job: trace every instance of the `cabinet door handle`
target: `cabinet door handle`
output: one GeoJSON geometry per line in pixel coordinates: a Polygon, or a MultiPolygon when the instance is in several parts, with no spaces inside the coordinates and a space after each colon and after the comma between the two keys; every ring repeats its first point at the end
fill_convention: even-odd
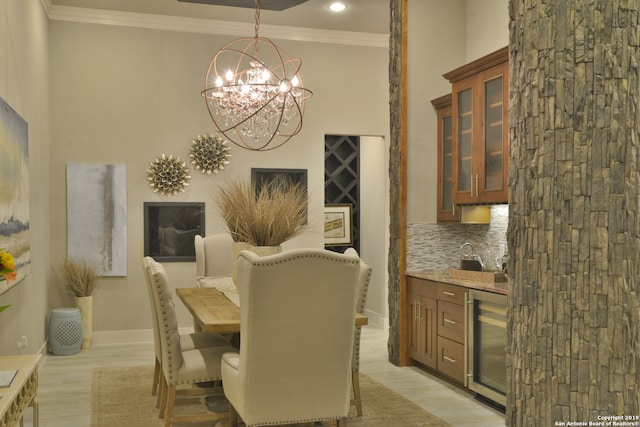
{"type": "Polygon", "coordinates": [[[454,359],[448,357],[444,355],[443,354],[443,359],[451,363],[454,363],[454,365],[457,361],[454,359]]]}
{"type": "Polygon", "coordinates": [[[415,317],[416,321],[421,321],[421,302],[418,300],[416,300],[415,303],[416,316],[415,317]]]}
{"type": "Polygon", "coordinates": [[[444,317],[443,321],[450,324],[455,325],[458,323],[456,321],[445,318],[444,317]]]}
{"type": "Polygon", "coordinates": [[[472,198],[474,196],[473,191],[473,184],[474,178],[472,173],[470,176],[470,194],[472,198]]]}
{"type": "Polygon", "coordinates": [[[476,174],[476,197],[479,197],[479,176],[480,175],[476,174]]]}
{"type": "Polygon", "coordinates": [[[446,291],[441,292],[445,295],[455,297],[456,295],[455,293],[446,291]]]}

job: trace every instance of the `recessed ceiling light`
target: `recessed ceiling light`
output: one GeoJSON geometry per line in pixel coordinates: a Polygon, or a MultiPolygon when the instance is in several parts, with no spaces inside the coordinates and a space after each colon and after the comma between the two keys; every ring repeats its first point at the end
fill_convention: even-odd
{"type": "Polygon", "coordinates": [[[334,2],[330,4],[329,9],[334,12],[341,12],[345,10],[346,9],[346,5],[344,3],[340,2],[334,2]]]}

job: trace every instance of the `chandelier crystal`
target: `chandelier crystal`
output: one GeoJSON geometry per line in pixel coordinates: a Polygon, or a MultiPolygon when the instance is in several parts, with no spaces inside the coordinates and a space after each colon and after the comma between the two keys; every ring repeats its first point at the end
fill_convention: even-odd
{"type": "Polygon", "coordinates": [[[245,149],[256,151],[265,151],[274,149],[284,144],[301,130],[306,101],[313,93],[304,87],[300,71],[302,63],[301,58],[292,58],[272,41],[258,35],[260,9],[258,0],[256,0],[255,36],[235,39],[221,48],[212,59],[205,78],[205,88],[202,93],[211,117],[218,131],[225,135],[228,140],[245,149]]]}

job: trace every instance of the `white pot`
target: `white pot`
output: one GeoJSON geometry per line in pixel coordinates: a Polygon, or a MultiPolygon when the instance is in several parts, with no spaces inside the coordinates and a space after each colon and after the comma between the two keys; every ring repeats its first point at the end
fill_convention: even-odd
{"type": "Polygon", "coordinates": [[[249,250],[260,256],[264,256],[276,254],[282,252],[282,246],[278,245],[280,246],[250,246],[249,250]]]}
{"type": "Polygon", "coordinates": [[[82,325],[82,332],[83,330],[81,348],[90,348],[92,340],[93,308],[93,296],[87,296],[85,297],[75,297],[75,302],[76,306],[79,310],[81,315],[82,325]]]}
{"type": "Polygon", "coordinates": [[[245,242],[233,242],[232,251],[232,278],[233,282],[237,290],[237,285],[235,285],[237,282],[237,258],[240,252],[243,250],[249,249],[252,246],[245,242]]]}

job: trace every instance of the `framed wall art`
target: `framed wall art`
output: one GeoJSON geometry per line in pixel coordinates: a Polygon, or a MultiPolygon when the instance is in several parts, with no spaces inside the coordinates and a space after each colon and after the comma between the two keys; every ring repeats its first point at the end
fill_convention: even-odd
{"type": "Polygon", "coordinates": [[[352,204],[327,204],[324,208],[324,242],[325,246],[346,246],[352,244],[352,204]]]}
{"type": "Polygon", "coordinates": [[[28,123],[11,107],[0,97],[0,170],[2,177],[0,181],[0,248],[10,253],[15,261],[15,279],[5,280],[4,276],[0,279],[0,295],[24,279],[30,272],[31,261],[30,242],[29,177],[28,132],[28,123]]]}
{"type": "Polygon", "coordinates": [[[126,164],[89,164],[69,163],[67,167],[67,254],[69,258],[82,259],[95,265],[101,276],[127,276],[127,197],[126,164]]]}
{"type": "Polygon", "coordinates": [[[195,235],[205,236],[205,203],[201,202],[144,202],[144,255],[152,257],[159,262],[195,262],[195,248],[194,243],[195,235]]]}

